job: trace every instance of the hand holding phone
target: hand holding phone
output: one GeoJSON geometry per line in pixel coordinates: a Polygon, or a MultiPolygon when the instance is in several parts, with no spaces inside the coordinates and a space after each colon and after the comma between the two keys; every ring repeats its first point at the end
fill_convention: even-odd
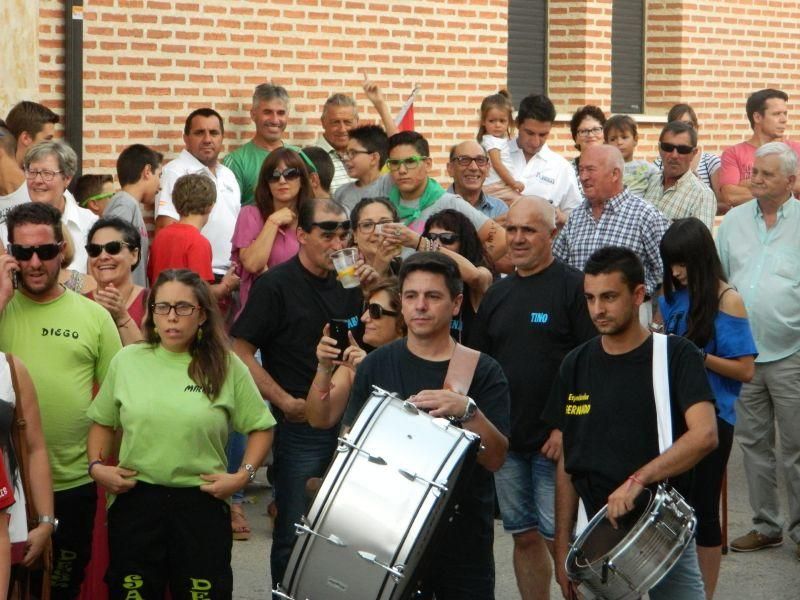
{"type": "Polygon", "coordinates": [[[348,327],[347,320],[343,319],[331,319],[329,322],[330,332],[330,336],[336,340],[336,346],[339,351],[339,355],[337,356],[337,360],[342,360],[342,356],[345,349],[349,346],[348,327]]]}

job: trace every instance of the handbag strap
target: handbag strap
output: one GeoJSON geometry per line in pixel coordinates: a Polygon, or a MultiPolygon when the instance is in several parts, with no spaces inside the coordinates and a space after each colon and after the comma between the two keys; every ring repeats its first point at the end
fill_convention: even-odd
{"type": "Polygon", "coordinates": [[[463,395],[467,395],[472,382],[480,355],[480,352],[466,347],[457,342],[450,360],[444,383],[444,388],[463,395]]]}
{"type": "Polygon", "coordinates": [[[14,355],[6,353],[6,360],[10,371],[12,383],[16,399],[14,409],[14,416],[12,424],[12,441],[16,457],[23,490],[26,501],[26,514],[29,525],[38,522],[38,514],[35,509],[30,487],[30,475],[28,467],[29,454],[25,432],[27,424],[20,407],[22,402],[17,372],[14,363],[14,355]]]}
{"type": "Polygon", "coordinates": [[[656,411],[659,448],[659,453],[663,454],[673,443],[672,419],[670,397],[667,336],[662,334],[653,333],[653,352],[652,371],[653,387],[656,411]]]}

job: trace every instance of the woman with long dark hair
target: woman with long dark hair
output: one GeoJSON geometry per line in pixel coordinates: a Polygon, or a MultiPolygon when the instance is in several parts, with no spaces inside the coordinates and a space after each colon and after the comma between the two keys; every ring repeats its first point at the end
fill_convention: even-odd
{"type": "Polygon", "coordinates": [[[152,289],[142,343],[127,346],[112,359],[106,378],[87,414],[92,421],[88,443],[89,475],[117,497],[108,512],[110,564],[106,579],[111,597],[123,597],[134,581],[141,597],[161,598],[168,586],[174,598],[188,597],[201,590],[210,597],[229,598],[232,592],[230,512],[226,499],[252,479],[271,445],[274,422],[246,366],[229,348],[218,307],[206,282],[190,270],[163,270],[152,289]],[[248,436],[242,468],[234,474],[226,473],[225,445],[231,428],[248,436]],[[113,449],[115,430],[123,430],[118,466],[104,464],[113,449]]]}
{"type": "Polygon", "coordinates": [[[490,269],[491,261],[485,252],[474,226],[466,216],[454,209],[447,209],[434,214],[426,221],[423,236],[431,240],[435,249],[456,261],[464,284],[463,299],[459,316],[452,321],[451,332],[456,341],[466,343],[469,339],[469,332],[484,294],[493,281],[493,274],[490,269]]]}
{"type": "Polygon", "coordinates": [[[664,266],[663,295],[659,300],[666,333],[684,336],[694,342],[701,351],[716,403],[719,446],[695,467],[694,483],[689,503],[695,508],[698,520],[696,537],[699,563],[704,581],[707,597],[712,599],[718,578],[721,555],[721,536],[719,505],[722,482],[732,444],[736,414],[734,404],[743,383],[750,381],[754,373],[754,360],[757,353],[742,297],[727,281],[710,231],[699,219],[692,217],[674,221],[661,240],[660,250],[664,266]]]}
{"type": "Polygon", "coordinates": [[[375,269],[379,276],[386,277],[397,273],[401,262],[400,255],[402,247],[390,241],[382,231],[384,225],[398,222],[397,210],[387,197],[367,197],[359,201],[353,208],[350,214],[351,226],[353,233],[353,245],[357,247],[361,256],[368,265],[375,269]]]}

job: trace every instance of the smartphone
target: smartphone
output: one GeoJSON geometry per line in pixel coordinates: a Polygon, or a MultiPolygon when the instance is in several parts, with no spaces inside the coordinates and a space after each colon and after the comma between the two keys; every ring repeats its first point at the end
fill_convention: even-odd
{"type": "Polygon", "coordinates": [[[383,223],[379,223],[375,225],[374,233],[377,235],[382,235],[383,233],[383,229],[384,225],[383,223]]]}
{"type": "Polygon", "coordinates": [[[348,321],[344,319],[331,319],[329,322],[330,336],[336,340],[336,346],[339,350],[338,360],[341,360],[344,351],[350,344],[348,334],[348,321]]]}

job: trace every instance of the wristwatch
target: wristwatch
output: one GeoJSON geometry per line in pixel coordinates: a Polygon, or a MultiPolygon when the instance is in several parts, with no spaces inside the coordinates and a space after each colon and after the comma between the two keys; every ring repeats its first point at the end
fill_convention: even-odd
{"type": "Polygon", "coordinates": [[[477,405],[475,401],[469,396],[465,396],[467,402],[464,413],[461,417],[454,418],[454,422],[461,424],[465,423],[471,420],[475,415],[477,411],[477,405]]]}
{"type": "Polygon", "coordinates": [[[244,464],[241,468],[248,472],[248,483],[252,482],[254,480],[256,473],[256,468],[251,464],[244,464]]]}
{"type": "Polygon", "coordinates": [[[57,530],[59,525],[59,519],[53,516],[47,515],[41,515],[38,519],[38,524],[46,523],[52,525],[54,534],[57,530]]]}

